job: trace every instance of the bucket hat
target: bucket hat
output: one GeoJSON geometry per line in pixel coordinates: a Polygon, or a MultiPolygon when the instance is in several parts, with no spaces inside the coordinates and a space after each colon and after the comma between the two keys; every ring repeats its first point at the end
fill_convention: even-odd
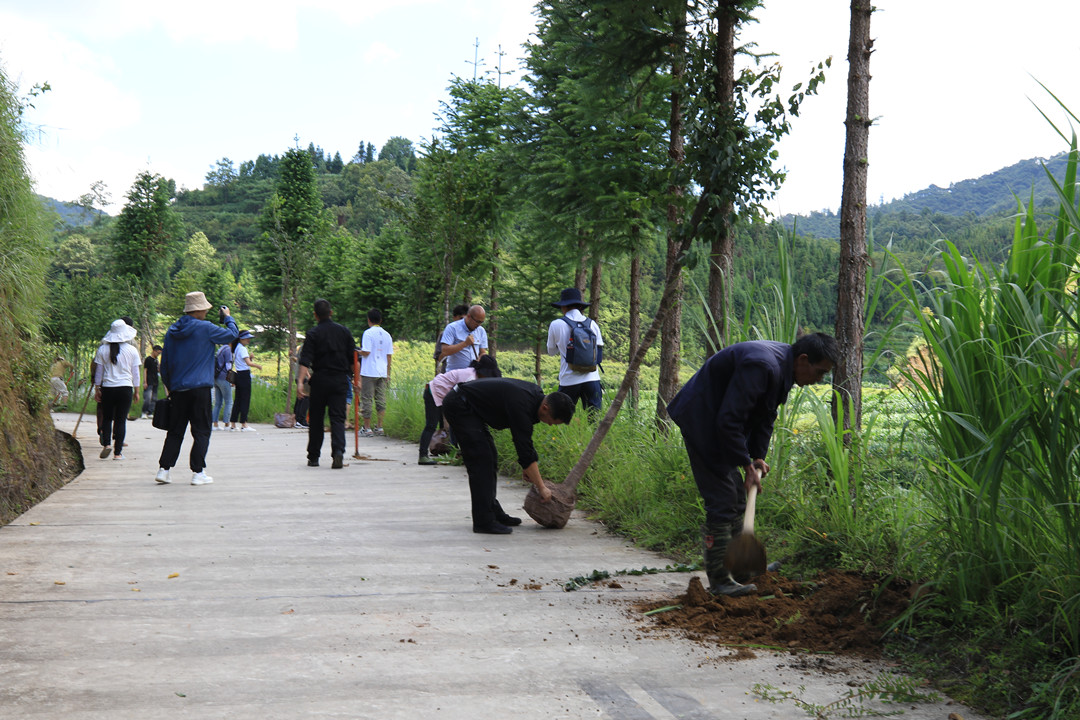
{"type": "Polygon", "coordinates": [[[117,319],[111,324],[109,332],[103,337],[103,342],[127,342],[135,338],[137,334],[137,330],[133,327],[129,325],[122,319],[117,319]]]}
{"type": "Polygon", "coordinates": [[[187,313],[190,312],[210,309],[213,306],[207,301],[203,292],[196,291],[185,294],[185,303],[183,312],[187,313]]]}

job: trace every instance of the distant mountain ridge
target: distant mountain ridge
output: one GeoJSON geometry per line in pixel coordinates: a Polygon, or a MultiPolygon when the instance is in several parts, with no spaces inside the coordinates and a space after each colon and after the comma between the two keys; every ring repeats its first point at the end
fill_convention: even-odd
{"type": "MultiPolygon", "coordinates": [[[[906,195],[902,198],[869,208],[868,215],[875,225],[889,215],[941,214],[959,218],[970,217],[974,220],[1009,215],[1015,212],[1017,196],[1026,205],[1034,193],[1036,207],[1042,208],[1055,207],[1058,203],[1057,196],[1043,166],[1061,183],[1068,154],[1064,152],[1047,159],[1039,158],[1027,159],[978,178],[959,181],[944,189],[935,185],[906,195]]],[[[795,226],[799,234],[829,239],[839,239],[839,215],[831,211],[813,212],[808,215],[787,214],[779,218],[788,230],[795,226]]]]}
{"type": "Polygon", "coordinates": [[[38,195],[38,199],[43,203],[48,210],[56,213],[64,224],[73,228],[78,228],[92,225],[96,218],[104,214],[101,210],[90,210],[71,202],[57,200],[49,197],[38,195]]]}

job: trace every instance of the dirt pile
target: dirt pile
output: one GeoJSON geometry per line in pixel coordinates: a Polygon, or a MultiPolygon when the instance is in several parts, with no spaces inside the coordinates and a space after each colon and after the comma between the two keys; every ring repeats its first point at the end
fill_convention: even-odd
{"type": "Polygon", "coordinates": [[[877,656],[884,627],[909,606],[909,587],[900,581],[885,585],[880,579],[836,571],[827,571],[809,580],[796,581],[771,573],[756,580],[758,595],[739,598],[714,596],[707,592],[698,577],[693,577],[685,594],[672,600],[636,605],[635,611],[650,614],[645,619],[652,629],[678,631],[696,641],[752,648],[824,652],[877,656]]]}

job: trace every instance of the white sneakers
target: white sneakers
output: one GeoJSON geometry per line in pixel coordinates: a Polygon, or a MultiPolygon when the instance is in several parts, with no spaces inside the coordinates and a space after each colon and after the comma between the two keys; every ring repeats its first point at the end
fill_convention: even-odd
{"type": "Polygon", "coordinates": [[[257,432],[254,428],[245,426],[240,428],[239,431],[244,432],[257,432]]]}
{"type": "MultiPolygon", "coordinates": [[[[191,481],[191,485],[201,485],[213,483],[213,479],[204,472],[193,473],[191,481]]],[[[156,482],[160,484],[170,484],[171,482],[169,469],[164,468],[160,468],[155,478],[156,482]]]]}

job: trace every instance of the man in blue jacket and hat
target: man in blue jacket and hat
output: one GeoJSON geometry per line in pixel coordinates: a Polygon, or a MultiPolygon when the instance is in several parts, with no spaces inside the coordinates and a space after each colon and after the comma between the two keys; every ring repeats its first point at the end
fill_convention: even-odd
{"type": "Polygon", "coordinates": [[[203,292],[190,292],[185,297],[184,315],[169,327],[165,335],[163,355],[160,365],[160,378],[166,389],[171,406],[168,429],[159,461],[159,468],[155,480],[161,484],[171,483],[170,470],[177,462],[186,429],[190,423],[193,441],[189,461],[192,474],[191,485],[211,484],[212,478],[205,473],[205,461],[211,434],[212,389],[215,377],[215,351],[217,345],[230,343],[238,337],[238,328],[227,306],[221,308],[225,326],[219,326],[205,319],[212,305],[207,301],[203,292]]]}

